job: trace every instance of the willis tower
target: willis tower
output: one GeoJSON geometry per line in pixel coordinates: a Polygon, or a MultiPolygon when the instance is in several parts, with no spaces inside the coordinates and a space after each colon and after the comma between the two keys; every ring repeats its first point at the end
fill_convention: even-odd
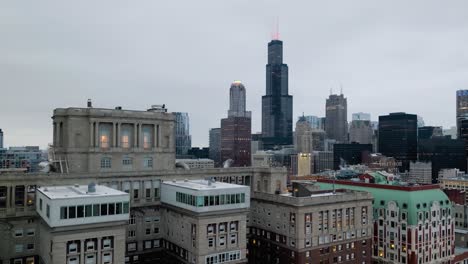
{"type": "Polygon", "coordinates": [[[268,63],[266,66],[266,95],[262,96],[262,141],[265,150],[272,149],[278,146],[289,145],[293,145],[292,120],[292,108],[293,100],[292,96],[288,94],[288,65],[283,63],[283,41],[274,38],[268,45],[268,63]]]}

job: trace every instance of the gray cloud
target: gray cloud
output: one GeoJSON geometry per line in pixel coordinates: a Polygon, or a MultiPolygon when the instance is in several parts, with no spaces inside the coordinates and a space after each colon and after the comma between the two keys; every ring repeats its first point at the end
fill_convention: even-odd
{"type": "Polygon", "coordinates": [[[406,111],[423,116],[427,124],[449,126],[455,124],[455,90],[468,88],[468,21],[466,1],[280,1],[81,1],[72,3],[60,1],[21,2],[11,1],[0,5],[0,99],[0,127],[6,132],[6,145],[35,144],[45,146],[52,139],[50,115],[55,107],[84,106],[87,98],[92,98],[96,106],[111,107],[118,105],[132,109],[145,109],[151,104],[166,103],[171,111],[189,111],[194,145],[207,145],[208,129],[219,126],[219,119],[227,115],[229,87],[233,80],[241,79],[247,88],[248,107],[253,113],[253,131],[260,131],[261,97],[265,91],[266,48],[276,17],[280,16],[280,31],[284,46],[285,62],[290,66],[290,92],[294,97],[295,116],[301,113],[324,115],[324,103],[331,87],[337,92],[341,83],[348,98],[348,113],[361,111],[370,112],[373,117],[393,111],[406,111]]]}

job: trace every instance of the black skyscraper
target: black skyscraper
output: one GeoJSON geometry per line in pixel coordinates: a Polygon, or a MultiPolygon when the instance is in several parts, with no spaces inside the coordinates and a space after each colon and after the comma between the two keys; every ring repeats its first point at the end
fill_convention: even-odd
{"type": "Polygon", "coordinates": [[[292,129],[292,108],[293,100],[292,96],[288,94],[288,66],[283,63],[283,50],[282,41],[278,40],[272,40],[268,45],[268,63],[266,66],[266,95],[262,97],[262,140],[264,149],[271,149],[277,146],[293,144],[292,129]]]}
{"type": "Polygon", "coordinates": [[[389,157],[393,157],[402,163],[400,170],[402,171],[409,170],[409,162],[417,160],[417,116],[412,114],[400,113],[391,113],[390,115],[384,116],[379,116],[379,139],[378,143],[380,152],[384,155],[389,157]]]}

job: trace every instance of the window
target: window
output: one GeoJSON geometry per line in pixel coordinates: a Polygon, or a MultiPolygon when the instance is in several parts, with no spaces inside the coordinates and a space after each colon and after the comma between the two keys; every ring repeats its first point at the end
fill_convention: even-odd
{"type": "Polygon", "coordinates": [[[25,247],[21,244],[16,244],[15,247],[15,251],[16,253],[20,253],[23,252],[24,248],[25,247]]]}
{"type": "Polygon", "coordinates": [[[145,230],[146,235],[147,235],[151,234],[151,230],[152,229],[148,228],[145,230]]]}
{"type": "Polygon", "coordinates": [[[128,233],[128,237],[131,238],[135,237],[136,235],[136,234],[135,230],[129,230],[128,233]]]}
{"type": "Polygon", "coordinates": [[[43,202],[41,198],[39,200],[39,206],[41,212],[43,207],[43,202]]]}
{"type": "Polygon", "coordinates": [[[77,205],[77,218],[81,218],[84,217],[84,207],[83,205],[79,205],[78,207],[77,205]]]}
{"type": "Polygon", "coordinates": [[[123,213],[122,208],[122,202],[117,203],[115,204],[116,206],[116,214],[121,214],[123,213]]]}
{"type": "Polygon", "coordinates": [[[50,208],[49,204],[46,204],[46,215],[49,219],[50,217],[50,208]]]}
{"type": "Polygon", "coordinates": [[[133,243],[128,243],[127,246],[127,251],[131,252],[132,251],[136,251],[137,249],[137,243],[135,242],[131,242],[133,243]]]}
{"type": "Polygon", "coordinates": [[[107,210],[108,205],[106,204],[101,204],[101,206],[100,215],[103,216],[107,215],[108,211],[107,210]]]}
{"type": "Polygon", "coordinates": [[[130,225],[134,225],[136,221],[135,222],[136,218],[135,220],[135,215],[130,215],[129,222],[130,225]]]}
{"type": "Polygon", "coordinates": [[[237,221],[235,222],[231,222],[230,225],[230,230],[231,232],[239,230],[238,229],[238,223],[237,221]]]}
{"type": "Polygon", "coordinates": [[[210,247],[210,248],[214,246],[215,238],[211,237],[209,238],[208,239],[208,247],[210,247]]]}
{"type": "Polygon", "coordinates": [[[151,157],[145,157],[143,161],[143,164],[144,168],[153,168],[153,158],[151,157]]]}
{"type": "Polygon", "coordinates": [[[27,229],[26,234],[29,236],[34,236],[35,234],[35,229],[33,228],[29,228],[31,229],[27,229]]]}
{"type": "Polygon", "coordinates": [[[74,242],[69,242],[68,245],[68,253],[74,253],[78,252],[78,244],[74,242]]]}
{"type": "Polygon", "coordinates": [[[86,205],[85,208],[85,217],[91,217],[92,215],[92,205],[86,205]]]}
{"type": "Polygon", "coordinates": [[[15,230],[15,237],[22,237],[23,235],[23,229],[19,229],[15,230]]]}
{"type": "Polygon", "coordinates": [[[231,234],[230,237],[230,244],[237,244],[237,234],[231,234]]]}
{"type": "Polygon", "coordinates": [[[110,140],[111,135],[111,131],[112,125],[110,124],[100,124],[99,127],[99,146],[102,148],[109,148],[110,146],[111,138],[110,140]]]}
{"type": "Polygon", "coordinates": [[[152,241],[150,240],[148,241],[144,241],[144,249],[148,249],[152,248],[152,241]]]}
{"type": "Polygon", "coordinates": [[[110,215],[114,215],[115,213],[115,205],[114,203],[110,203],[109,205],[108,203],[108,214],[110,215]]]}
{"type": "MultiPolygon", "coordinates": [[[[7,187],[5,186],[0,186],[0,208],[6,208],[7,192],[7,187]]],[[[42,211],[42,208],[41,209],[42,211]]]]}
{"type": "Polygon", "coordinates": [[[154,229],[154,234],[159,234],[159,229],[160,228],[156,227],[154,229]]]}
{"type": "Polygon", "coordinates": [[[102,242],[102,248],[105,249],[111,249],[112,247],[112,239],[110,238],[105,238],[107,239],[103,239],[102,242]]]}
{"type": "Polygon", "coordinates": [[[143,125],[142,127],[143,147],[144,149],[148,149],[153,147],[153,135],[152,137],[153,131],[152,126],[147,125],[143,125]]]}
{"type": "Polygon", "coordinates": [[[87,241],[85,245],[86,245],[86,251],[94,251],[95,249],[95,242],[93,241],[87,241]]]}
{"type": "Polygon", "coordinates": [[[93,216],[100,216],[100,205],[98,204],[93,204],[93,216]]]}
{"type": "Polygon", "coordinates": [[[219,239],[219,245],[221,246],[225,246],[226,238],[225,236],[220,236],[219,239]]]}
{"type": "Polygon", "coordinates": [[[128,202],[124,202],[123,205],[123,213],[125,214],[129,213],[129,203],[128,202]]]}
{"type": "Polygon", "coordinates": [[[128,168],[130,167],[131,168],[133,164],[133,159],[130,157],[124,157],[122,161],[122,166],[128,168]]]}
{"type": "Polygon", "coordinates": [[[72,219],[76,218],[76,206],[69,206],[68,209],[68,218],[72,219]]]}
{"type": "Polygon", "coordinates": [[[111,168],[111,158],[109,157],[103,157],[105,158],[101,158],[101,160],[100,164],[101,168],[111,168]]]}
{"type": "Polygon", "coordinates": [[[15,205],[18,206],[24,206],[24,204],[25,186],[16,186],[15,189],[15,205]]]}
{"type": "Polygon", "coordinates": [[[104,264],[108,264],[112,263],[112,254],[109,252],[107,252],[103,254],[103,256],[102,260],[104,264]]]}
{"type": "Polygon", "coordinates": [[[132,133],[132,129],[131,125],[125,125],[125,124],[121,126],[121,141],[120,143],[122,148],[130,148],[131,146],[131,142],[132,138],[131,137],[132,133]]]}
{"type": "Polygon", "coordinates": [[[27,244],[27,250],[34,250],[35,247],[34,244],[27,244]]]}

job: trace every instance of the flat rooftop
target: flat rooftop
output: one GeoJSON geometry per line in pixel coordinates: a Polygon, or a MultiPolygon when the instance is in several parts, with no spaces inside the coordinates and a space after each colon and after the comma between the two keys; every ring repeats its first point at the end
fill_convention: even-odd
{"type": "Polygon", "coordinates": [[[77,198],[98,197],[119,196],[124,195],[128,195],[127,193],[117,190],[101,185],[95,185],[95,192],[88,192],[88,185],[74,185],[70,186],[46,186],[36,189],[46,196],[51,199],[60,199],[77,198]]]}
{"type": "Polygon", "coordinates": [[[213,181],[210,185],[208,180],[182,180],[178,181],[165,181],[161,183],[164,184],[183,188],[193,190],[211,190],[230,189],[234,189],[238,188],[247,187],[248,186],[244,186],[222,182],[213,181]]]}

